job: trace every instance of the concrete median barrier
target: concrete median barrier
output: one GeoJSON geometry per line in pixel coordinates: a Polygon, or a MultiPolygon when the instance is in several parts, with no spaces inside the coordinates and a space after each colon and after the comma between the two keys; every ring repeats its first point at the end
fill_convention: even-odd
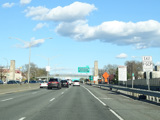
{"type": "Polygon", "coordinates": [[[35,89],[38,89],[40,85],[37,83],[35,84],[6,84],[0,85],[0,94],[10,93],[14,92],[23,91],[35,89]]]}

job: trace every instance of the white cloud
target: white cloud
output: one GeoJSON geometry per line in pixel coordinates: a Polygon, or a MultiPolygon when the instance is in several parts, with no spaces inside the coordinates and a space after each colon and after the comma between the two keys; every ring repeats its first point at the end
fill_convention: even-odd
{"type": "Polygon", "coordinates": [[[123,53],[120,54],[115,57],[117,58],[121,58],[119,59],[127,58],[127,54],[123,53]]]}
{"type": "Polygon", "coordinates": [[[157,64],[155,65],[160,65],[160,61],[159,61],[155,63],[157,64]]]}
{"type": "Polygon", "coordinates": [[[51,9],[49,9],[41,6],[37,7],[28,7],[25,11],[27,17],[31,17],[34,20],[51,21],[60,23],[56,27],[55,31],[59,34],[63,36],[69,37],[76,40],[81,41],[88,41],[99,40],[103,42],[119,45],[131,45],[135,47],[137,49],[143,49],[151,47],[160,47],[160,23],[157,21],[153,20],[134,22],[112,21],[106,21],[96,26],[90,26],[87,21],[86,18],[91,12],[97,9],[94,5],[80,2],[76,2],[64,7],[59,6],[55,8],[51,9]]]}
{"type": "Polygon", "coordinates": [[[78,2],[75,2],[67,6],[63,7],[59,6],[55,8],[51,9],[49,9],[45,7],[40,6],[38,7],[29,7],[25,10],[26,14],[27,17],[31,17],[34,20],[48,20],[61,22],[64,21],[73,21],[81,19],[84,19],[87,15],[94,10],[96,10],[95,6],[90,4],[78,2]]]}
{"type": "Polygon", "coordinates": [[[32,0],[20,0],[20,4],[23,5],[29,4],[32,0]]]}
{"type": "Polygon", "coordinates": [[[38,30],[44,27],[48,27],[48,24],[46,23],[39,23],[33,28],[33,32],[34,31],[38,30]]]}
{"type": "Polygon", "coordinates": [[[76,40],[82,41],[100,40],[104,42],[106,42],[118,45],[132,45],[136,47],[138,49],[142,49],[150,47],[160,47],[160,39],[159,41],[160,35],[160,23],[156,21],[152,20],[144,21],[135,23],[131,22],[111,21],[105,22],[97,26],[89,26],[87,22],[88,21],[84,21],[80,20],[82,21],[69,22],[71,23],[66,22],[62,22],[57,26],[56,31],[58,33],[61,35],[66,36],[68,36],[76,40]],[[67,32],[66,30],[67,28],[67,32]]]}
{"type": "Polygon", "coordinates": [[[18,40],[22,43],[24,44],[17,44],[16,47],[21,48],[25,48],[34,47],[38,47],[44,43],[46,39],[51,39],[53,38],[49,38],[37,39],[37,41],[34,37],[30,39],[32,40],[29,42],[23,40],[18,38],[14,38],[10,37],[10,39],[14,39],[18,40]]]}
{"type": "Polygon", "coordinates": [[[14,3],[5,3],[1,6],[4,8],[10,8],[14,6],[16,4],[14,3]]]}

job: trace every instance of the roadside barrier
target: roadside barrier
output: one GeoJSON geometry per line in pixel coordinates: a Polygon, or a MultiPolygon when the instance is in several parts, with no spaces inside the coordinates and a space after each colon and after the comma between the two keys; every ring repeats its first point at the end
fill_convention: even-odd
{"type": "Polygon", "coordinates": [[[10,93],[14,92],[23,91],[27,90],[38,89],[40,85],[38,84],[40,83],[37,83],[33,84],[4,84],[0,85],[0,94],[10,93]]]}
{"type": "Polygon", "coordinates": [[[107,88],[112,91],[118,92],[124,94],[134,97],[138,98],[139,99],[145,99],[153,102],[160,103],[160,92],[156,91],[145,90],[132,88],[124,87],[116,85],[100,84],[95,85],[97,84],[87,84],[90,85],[95,86],[101,88],[107,88]]]}

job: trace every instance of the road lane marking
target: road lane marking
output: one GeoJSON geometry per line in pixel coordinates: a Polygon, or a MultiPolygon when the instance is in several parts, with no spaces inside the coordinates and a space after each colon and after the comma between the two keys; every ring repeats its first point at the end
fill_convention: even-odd
{"type": "Polygon", "coordinates": [[[64,94],[64,92],[60,93],[63,94],[64,94]]]}
{"type": "Polygon", "coordinates": [[[118,118],[120,119],[118,120],[125,120],[120,116],[116,113],[116,112],[109,108],[109,112],[110,111],[118,118]]]}
{"type": "Polygon", "coordinates": [[[56,99],[54,98],[53,97],[50,101],[50,102],[56,99]]]}
{"type": "MultiPolygon", "coordinates": [[[[83,86],[87,91],[99,101],[105,106],[107,105],[103,102],[90,91],[90,90],[83,86]]],[[[114,111],[110,108],[109,107],[109,111],[113,113],[119,120],[125,120],[120,116],[114,111]]]]}
{"type": "Polygon", "coordinates": [[[103,102],[97,97],[88,89],[86,87],[82,86],[83,87],[94,97],[101,103],[105,106],[107,105],[103,102]]]}
{"type": "Polygon", "coordinates": [[[23,117],[18,120],[23,120],[27,118],[25,117],[23,117]]]}
{"type": "Polygon", "coordinates": [[[105,99],[108,100],[113,98],[98,98],[101,99],[105,99]]]}
{"type": "Polygon", "coordinates": [[[36,94],[38,92],[34,92],[31,94],[36,94]]]}
{"type": "Polygon", "coordinates": [[[2,102],[10,100],[14,99],[13,98],[9,98],[7,99],[1,100],[2,102]]]}

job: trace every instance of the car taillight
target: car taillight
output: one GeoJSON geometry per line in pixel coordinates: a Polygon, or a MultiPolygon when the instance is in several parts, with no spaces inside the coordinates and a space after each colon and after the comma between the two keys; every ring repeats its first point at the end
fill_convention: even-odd
{"type": "Polygon", "coordinates": [[[40,85],[41,85],[41,84],[40,83],[40,85]]]}
{"type": "Polygon", "coordinates": [[[60,82],[53,82],[57,84],[60,82]]]}
{"type": "Polygon", "coordinates": [[[49,85],[51,82],[48,82],[49,85]]]}
{"type": "Polygon", "coordinates": [[[48,83],[47,84],[48,86],[48,83]]]}

